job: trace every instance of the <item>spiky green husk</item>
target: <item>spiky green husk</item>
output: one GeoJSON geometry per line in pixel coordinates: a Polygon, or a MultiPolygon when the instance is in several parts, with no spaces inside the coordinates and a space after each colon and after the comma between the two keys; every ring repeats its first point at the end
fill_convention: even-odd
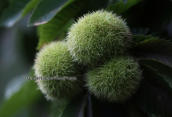
{"type": "Polygon", "coordinates": [[[130,57],[116,57],[118,58],[114,58],[110,61],[103,65],[103,66],[96,69],[94,69],[90,71],[86,74],[86,79],[87,83],[86,85],[89,89],[91,93],[92,93],[99,98],[103,100],[107,100],[111,102],[122,102],[130,98],[133,93],[135,93],[135,92],[139,85],[139,83],[141,79],[141,71],[137,62],[136,62],[130,57]]]}
{"type": "MultiPolygon", "coordinates": [[[[68,78],[73,77],[77,77],[78,73],[77,72],[76,65],[69,53],[68,49],[65,42],[54,42],[47,45],[45,45],[42,50],[38,53],[36,58],[34,67],[35,71],[35,75],[38,77],[45,78],[59,77],[58,78],[64,77],[68,78]]],[[[57,98],[60,99],[65,98],[70,98],[74,97],[81,92],[81,84],[79,80],[73,80],[67,79],[65,80],[37,80],[37,83],[40,90],[45,94],[47,99],[49,100],[53,100],[57,98]]]]}
{"type": "Polygon", "coordinates": [[[111,12],[103,11],[104,10],[100,10],[95,12],[89,13],[80,18],[77,22],[73,24],[68,33],[67,39],[67,43],[69,48],[68,50],[69,50],[74,60],[85,65],[96,64],[103,59],[111,58],[114,55],[123,53],[129,45],[131,41],[130,37],[131,35],[128,27],[123,19],[115,14],[111,12]]]}

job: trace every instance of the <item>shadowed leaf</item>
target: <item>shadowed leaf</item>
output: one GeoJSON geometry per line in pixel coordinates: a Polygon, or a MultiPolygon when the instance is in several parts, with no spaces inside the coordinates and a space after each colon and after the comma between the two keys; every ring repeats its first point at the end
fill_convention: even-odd
{"type": "Polygon", "coordinates": [[[122,1],[124,2],[120,1],[117,3],[113,5],[111,5],[105,10],[110,11],[112,11],[118,15],[122,14],[123,13],[129,9],[131,7],[142,1],[143,0],[130,0],[126,1],[128,0],[124,0],[122,1]]]}
{"type": "Polygon", "coordinates": [[[169,41],[160,39],[150,38],[152,39],[148,39],[139,43],[134,44],[131,49],[131,51],[134,56],[138,58],[150,58],[155,59],[170,66],[172,66],[172,43],[169,41]]]}
{"type": "Polygon", "coordinates": [[[27,4],[30,0],[11,0],[10,2],[10,6],[4,11],[1,18],[0,23],[1,26],[10,27],[14,25],[17,21],[19,21],[22,16],[22,11],[27,4]]]}
{"type": "Polygon", "coordinates": [[[159,39],[157,37],[153,37],[150,35],[134,35],[133,34],[132,39],[134,43],[135,44],[136,44],[143,41],[148,40],[150,40],[153,39],[151,40],[155,39],[159,39]]]}
{"type": "Polygon", "coordinates": [[[142,80],[141,85],[137,92],[133,97],[133,101],[141,108],[146,112],[150,113],[148,114],[150,115],[155,114],[153,115],[164,117],[168,117],[172,116],[172,111],[171,113],[172,105],[172,89],[169,84],[170,83],[166,82],[165,77],[158,73],[157,70],[153,69],[150,67],[146,65],[141,65],[144,70],[143,71],[143,75],[144,79],[142,80]]]}
{"type": "Polygon", "coordinates": [[[140,59],[139,62],[141,64],[150,66],[151,68],[156,70],[161,76],[162,74],[163,79],[168,83],[164,84],[164,87],[169,86],[172,88],[172,67],[169,66],[158,61],[151,59],[140,59]]]}
{"type": "Polygon", "coordinates": [[[85,95],[79,96],[76,98],[72,100],[70,100],[72,101],[68,103],[70,104],[67,104],[67,105],[63,111],[60,117],[82,117],[83,115],[83,109],[86,102],[86,100],[87,94],[83,94],[85,95]]]}
{"type": "Polygon", "coordinates": [[[5,102],[1,104],[0,113],[0,117],[10,117],[16,113],[17,111],[26,106],[29,106],[30,105],[39,99],[40,96],[42,96],[40,91],[36,89],[38,88],[37,87],[36,83],[33,82],[35,81],[28,81],[19,91],[12,95],[10,99],[3,101],[5,102]]]}
{"type": "Polygon", "coordinates": [[[37,6],[34,11],[31,17],[30,16],[30,20],[28,26],[31,26],[38,25],[46,23],[51,20],[62,7],[68,0],[42,0],[37,6]]]}
{"type": "Polygon", "coordinates": [[[22,12],[22,16],[24,16],[28,14],[31,10],[33,10],[40,1],[41,0],[31,0],[26,6],[23,10],[22,12]]]}

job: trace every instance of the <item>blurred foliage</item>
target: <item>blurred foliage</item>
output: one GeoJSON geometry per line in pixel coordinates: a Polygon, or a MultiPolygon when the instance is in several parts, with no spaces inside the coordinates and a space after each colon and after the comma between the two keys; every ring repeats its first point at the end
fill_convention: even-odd
{"type": "Polygon", "coordinates": [[[0,84],[1,88],[0,93],[0,117],[79,117],[172,117],[172,69],[172,45],[171,41],[172,37],[172,1],[170,0],[105,0],[29,0],[0,0],[0,66],[1,64],[0,73],[0,84]],[[129,100],[122,104],[116,103],[111,103],[103,102],[87,92],[73,100],[57,100],[53,102],[48,102],[37,88],[36,83],[33,81],[21,80],[22,76],[27,76],[34,77],[34,74],[32,70],[35,54],[43,45],[55,40],[61,40],[65,39],[69,27],[81,16],[86,13],[100,9],[104,9],[120,15],[125,19],[133,35],[133,41],[131,49],[129,50],[130,54],[138,60],[140,65],[143,70],[143,78],[140,87],[134,96],[129,100]],[[29,26],[38,26],[36,27],[26,27],[29,26]]]}

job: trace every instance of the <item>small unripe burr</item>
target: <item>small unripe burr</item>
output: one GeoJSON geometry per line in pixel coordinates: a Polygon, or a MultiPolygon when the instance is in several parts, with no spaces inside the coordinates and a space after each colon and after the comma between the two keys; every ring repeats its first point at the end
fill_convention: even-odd
{"type": "Polygon", "coordinates": [[[87,83],[86,85],[91,93],[95,95],[97,97],[103,100],[105,100],[111,102],[121,102],[125,101],[131,97],[136,91],[139,86],[139,84],[141,80],[141,71],[137,62],[136,62],[130,57],[116,57],[106,63],[102,66],[98,68],[88,71],[88,73],[86,75],[86,79],[87,83]]]}
{"type": "Polygon", "coordinates": [[[76,61],[82,64],[87,65],[93,65],[93,66],[105,60],[109,59],[113,56],[115,56],[118,54],[123,54],[129,46],[131,41],[131,34],[129,29],[126,23],[121,17],[116,15],[111,12],[100,10],[95,12],[89,13],[78,19],[78,21],[73,24],[70,29],[68,33],[67,40],[67,44],[69,48],[70,53],[74,59],[76,61]]]}
{"type": "Polygon", "coordinates": [[[38,85],[38,87],[45,95],[48,100],[61,99],[68,99],[72,98],[76,96],[80,93],[82,92],[80,80],[78,78],[79,74],[76,63],[75,63],[70,55],[67,47],[65,42],[53,42],[48,45],[45,45],[37,54],[35,61],[34,70],[35,68],[35,74],[37,77],[44,78],[49,78],[49,80],[41,80],[41,79],[36,81],[38,85]],[[52,78],[56,78],[57,79],[52,79],[52,78]]]}

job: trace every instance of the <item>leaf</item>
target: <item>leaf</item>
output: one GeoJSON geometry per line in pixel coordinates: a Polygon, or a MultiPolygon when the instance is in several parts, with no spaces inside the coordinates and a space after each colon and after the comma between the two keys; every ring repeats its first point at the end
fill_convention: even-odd
{"type": "Polygon", "coordinates": [[[1,18],[0,23],[1,26],[11,27],[12,26],[19,20],[20,20],[20,19],[22,15],[22,11],[23,9],[27,4],[30,0],[11,0],[10,2],[10,6],[4,11],[1,18]]]}
{"type": "MultiPolygon", "coordinates": [[[[144,112],[148,112],[150,115],[153,114],[157,116],[166,117],[171,117],[172,115],[172,98],[170,97],[165,93],[158,88],[155,87],[151,85],[143,80],[142,79],[141,85],[139,89],[135,95],[133,96],[133,100],[144,112]]],[[[151,78],[151,77],[152,76],[148,77],[151,78]]],[[[156,83],[156,80],[155,81],[156,83]]]]}
{"type": "Polygon", "coordinates": [[[42,25],[39,26],[38,31],[38,35],[40,35],[39,41],[37,49],[38,49],[42,48],[44,44],[47,44],[55,39],[55,37],[57,41],[58,40],[63,40],[60,38],[56,38],[57,37],[57,35],[61,34],[70,27],[73,21],[73,19],[71,19],[67,22],[62,22],[66,20],[64,20],[60,22],[59,20],[54,17],[51,21],[46,24],[42,25]]]}
{"type": "Polygon", "coordinates": [[[40,25],[36,27],[37,29],[36,28],[37,36],[40,37],[41,33],[41,32],[43,25],[40,25]]]}
{"type": "Polygon", "coordinates": [[[32,15],[30,18],[30,20],[28,26],[33,26],[42,24],[46,23],[52,19],[56,14],[58,12],[59,12],[63,5],[69,1],[67,0],[42,0],[37,6],[32,15]]]}
{"type": "Polygon", "coordinates": [[[41,0],[30,0],[30,1],[23,10],[22,13],[22,17],[23,17],[28,14],[31,10],[33,10],[40,1],[41,0]]]}
{"type": "MultiPolygon", "coordinates": [[[[172,72],[172,67],[169,66],[153,59],[140,59],[139,62],[141,64],[150,66],[151,68],[156,70],[160,75],[162,75],[163,78],[165,83],[164,83],[164,87],[168,86],[172,88],[172,72]]],[[[163,83],[162,80],[161,83],[163,83]]],[[[171,93],[172,91],[172,90],[171,88],[171,93]]]]}
{"type": "Polygon", "coordinates": [[[134,42],[134,44],[136,44],[146,40],[152,40],[150,39],[154,40],[152,39],[157,39],[157,37],[153,37],[150,35],[134,35],[133,34],[132,39],[134,42]]]}
{"type": "Polygon", "coordinates": [[[143,35],[143,36],[148,34],[150,30],[149,28],[145,28],[140,27],[132,29],[131,30],[132,34],[135,35],[143,35]]]}
{"type": "Polygon", "coordinates": [[[142,62],[141,65],[141,66],[143,70],[143,75],[144,79],[142,79],[140,88],[139,89],[137,92],[133,97],[133,101],[135,101],[137,105],[143,109],[144,111],[149,113],[149,115],[154,115],[164,117],[168,117],[172,116],[172,111],[171,113],[172,105],[172,88],[169,83],[170,82],[167,82],[165,77],[159,73],[159,70],[154,69],[142,62]]]}
{"type": "Polygon", "coordinates": [[[170,66],[172,66],[172,43],[170,41],[159,39],[151,38],[153,39],[148,39],[139,43],[134,44],[131,49],[131,51],[132,55],[138,58],[150,58],[155,59],[170,66]]]}
{"type": "Polygon", "coordinates": [[[139,107],[131,100],[127,100],[129,101],[126,101],[124,106],[125,108],[121,110],[126,113],[123,114],[126,114],[122,117],[149,117],[147,113],[148,112],[145,112],[139,107]]]}
{"type": "Polygon", "coordinates": [[[128,0],[121,0],[125,3],[123,4],[126,4],[128,0]]]}
{"type": "Polygon", "coordinates": [[[86,102],[86,100],[87,94],[86,94],[79,96],[74,99],[70,102],[69,101],[69,105],[68,103],[67,105],[63,111],[60,117],[82,117],[83,115],[83,108],[86,102]]]}
{"type": "Polygon", "coordinates": [[[49,108],[50,112],[48,114],[50,115],[47,117],[59,117],[68,103],[69,103],[69,101],[64,99],[61,100],[57,99],[58,100],[54,100],[53,103],[50,103],[50,107],[49,108]]]}
{"type": "Polygon", "coordinates": [[[10,117],[22,108],[26,106],[29,106],[30,105],[39,99],[40,96],[42,96],[40,91],[35,89],[37,89],[37,87],[36,83],[33,82],[35,81],[28,81],[22,88],[7,100],[6,100],[1,104],[0,111],[0,117],[10,117]]]}
{"type": "Polygon", "coordinates": [[[40,36],[39,43],[37,49],[39,49],[45,44],[50,42],[56,38],[58,34],[59,34],[63,31],[70,27],[73,21],[73,19],[82,8],[86,5],[84,1],[76,0],[74,1],[70,1],[63,6],[61,10],[56,14],[56,16],[47,23],[42,25],[40,31],[40,36]]]}
{"type": "Polygon", "coordinates": [[[166,0],[163,2],[157,2],[157,0],[142,0],[142,2],[141,2],[125,12],[122,16],[124,19],[128,19],[126,21],[128,26],[129,26],[131,30],[135,29],[140,28],[140,27],[144,29],[147,28],[149,29],[149,33],[147,34],[159,35],[157,36],[164,34],[165,26],[170,21],[171,21],[172,2],[170,0],[166,0]]]}
{"type": "Polygon", "coordinates": [[[3,1],[5,0],[0,0],[0,16],[1,14],[6,6],[7,6],[8,1],[7,0],[3,1]]]}
{"type": "MultiPolygon", "coordinates": [[[[88,93],[86,103],[86,107],[84,115],[86,115],[83,117],[92,117],[93,115],[92,116],[92,111],[96,110],[94,109],[96,108],[92,109],[92,103],[90,93],[88,93]]],[[[95,115],[94,117],[96,117],[95,115]]]]}
{"type": "Polygon", "coordinates": [[[117,3],[113,5],[111,5],[105,10],[110,11],[112,11],[118,15],[119,15],[123,13],[133,6],[142,1],[143,0],[128,0],[127,4],[126,1],[127,0],[123,0],[124,2],[124,3],[121,1],[120,1],[117,3]]]}
{"type": "Polygon", "coordinates": [[[123,117],[123,115],[125,112],[124,113],[123,108],[120,107],[122,107],[121,104],[117,103],[110,102],[104,101],[101,100],[96,98],[95,96],[91,95],[87,98],[90,100],[87,100],[87,106],[89,102],[90,103],[87,109],[87,110],[88,113],[87,113],[86,117],[123,117]],[[88,111],[88,110],[92,110],[90,111],[88,111]],[[91,116],[88,116],[89,115],[91,116]]]}

